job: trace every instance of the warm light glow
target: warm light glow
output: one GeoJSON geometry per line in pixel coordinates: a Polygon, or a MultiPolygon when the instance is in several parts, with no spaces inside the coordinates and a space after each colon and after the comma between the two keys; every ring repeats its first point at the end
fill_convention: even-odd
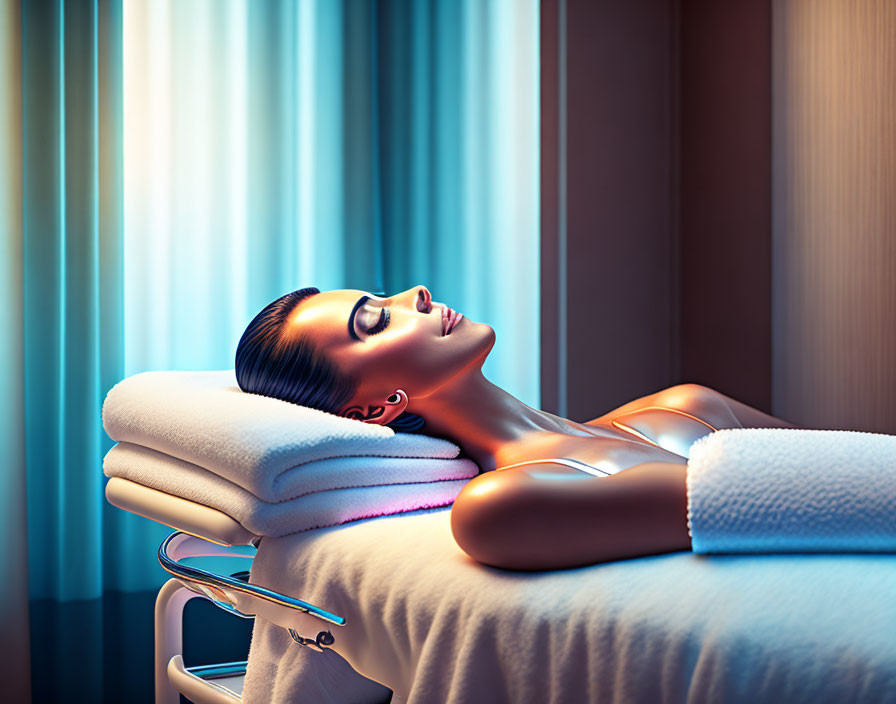
{"type": "Polygon", "coordinates": [[[484,474],[473,480],[464,488],[464,493],[470,496],[482,496],[493,493],[497,490],[501,490],[499,483],[495,481],[493,477],[488,474],[484,474]]]}

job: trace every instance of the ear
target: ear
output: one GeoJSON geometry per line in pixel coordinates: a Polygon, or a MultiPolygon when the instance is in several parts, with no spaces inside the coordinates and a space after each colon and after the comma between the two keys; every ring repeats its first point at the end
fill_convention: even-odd
{"type": "Polygon", "coordinates": [[[354,404],[346,407],[340,414],[341,416],[374,424],[386,425],[394,420],[406,410],[409,400],[407,395],[403,390],[399,389],[381,402],[370,405],[354,404]]]}

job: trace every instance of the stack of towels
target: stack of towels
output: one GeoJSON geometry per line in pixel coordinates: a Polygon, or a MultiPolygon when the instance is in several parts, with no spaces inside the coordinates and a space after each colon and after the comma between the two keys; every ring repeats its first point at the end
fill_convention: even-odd
{"type": "Polygon", "coordinates": [[[125,479],[223,511],[256,535],[279,536],[371,517],[450,505],[467,481],[479,472],[477,464],[459,456],[460,448],[447,440],[416,434],[396,433],[386,426],[373,425],[240,390],[233,370],[200,372],[161,371],[138,373],[112,387],[103,405],[103,427],[116,444],[103,459],[104,474],[125,479]]]}

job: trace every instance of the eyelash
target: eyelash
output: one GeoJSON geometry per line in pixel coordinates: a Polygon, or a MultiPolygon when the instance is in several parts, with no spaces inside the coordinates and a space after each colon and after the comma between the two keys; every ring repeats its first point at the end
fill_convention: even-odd
{"type": "Polygon", "coordinates": [[[383,311],[379,320],[376,324],[367,331],[366,335],[373,335],[379,333],[387,327],[390,321],[390,312],[388,308],[383,308],[383,311]]]}

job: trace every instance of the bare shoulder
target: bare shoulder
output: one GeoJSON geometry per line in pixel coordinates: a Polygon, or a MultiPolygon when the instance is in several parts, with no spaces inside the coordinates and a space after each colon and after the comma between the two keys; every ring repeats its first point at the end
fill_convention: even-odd
{"type": "Polygon", "coordinates": [[[475,477],[464,486],[452,505],[450,519],[452,532],[456,542],[466,553],[478,561],[497,566],[506,566],[508,553],[513,552],[514,535],[521,537],[517,532],[535,516],[545,517],[547,505],[562,505],[571,498],[576,488],[580,493],[584,482],[598,482],[602,480],[583,472],[552,463],[534,463],[526,466],[486,472],[475,477]]]}
{"type": "Polygon", "coordinates": [[[615,409],[606,414],[590,421],[585,424],[603,424],[611,422],[620,415],[651,407],[659,407],[686,412],[699,418],[710,417],[717,417],[720,413],[724,415],[728,408],[727,397],[712,388],[703,385],[692,383],[682,383],[639,398],[615,409]]]}
{"type": "Polygon", "coordinates": [[[623,415],[652,407],[684,412],[712,425],[714,428],[787,427],[793,428],[798,426],[786,420],[771,415],[704,385],[693,383],[684,383],[670,387],[628,403],[600,417],[586,423],[586,425],[601,425],[608,424],[623,415]]]}
{"type": "Polygon", "coordinates": [[[535,462],[524,466],[486,472],[475,477],[464,486],[452,506],[452,522],[478,522],[485,518],[495,520],[505,509],[516,511],[520,505],[531,498],[533,493],[558,495],[571,494],[581,490],[584,482],[601,481],[598,477],[563,465],[547,462],[535,462]]]}

